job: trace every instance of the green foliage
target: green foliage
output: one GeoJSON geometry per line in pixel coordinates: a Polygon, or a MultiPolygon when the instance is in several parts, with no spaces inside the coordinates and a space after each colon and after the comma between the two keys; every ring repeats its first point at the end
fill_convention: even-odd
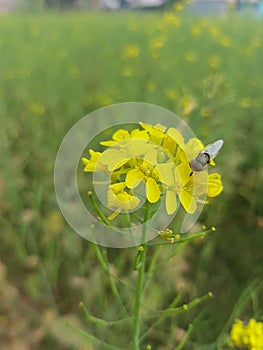
{"type": "MultiPolygon", "coordinates": [[[[263,103],[262,57],[263,53],[262,22],[249,17],[197,18],[181,15],[139,13],[71,14],[55,15],[42,13],[33,15],[8,15],[0,18],[0,58],[0,138],[1,142],[0,209],[1,240],[0,249],[2,265],[0,276],[5,293],[0,305],[1,319],[3,323],[3,345],[19,341],[28,348],[41,349],[77,349],[84,341],[74,336],[70,326],[65,332],[65,322],[80,326],[78,303],[83,300],[91,314],[103,319],[116,319],[120,311],[116,291],[98,263],[98,253],[91,244],[75,234],[64,221],[57,206],[53,186],[53,167],[58,148],[67,130],[84,115],[107,104],[129,101],[141,101],[159,105],[171,110],[187,121],[197,136],[209,143],[221,137],[225,140],[224,146],[217,159],[225,190],[221,196],[209,204],[199,220],[203,224],[217,226],[217,232],[200,243],[193,243],[176,258],[166,262],[154,276],[152,289],[147,294],[147,303],[157,310],[169,305],[180,288],[184,289],[182,300],[186,302],[211,290],[215,297],[197,311],[189,312],[187,317],[172,318],[149,334],[147,340],[154,349],[174,349],[175,339],[183,339],[189,323],[197,316],[187,340],[189,349],[196,348],[197,344],[215,343],[224,328],[242,292],[252,284],[252,291],[247,293],[236,317],[258,318],[263,314],[257,278],[262,275],[263,177],[262,121],[263,103]],[[26,313],[27,321],[21,329],[16,326],[26,313]],[[13,334],[7,331],[15,327],[13,334]]],[[[108,249],[109,268],[121,283],[120,292],[129,307],[132,295],[127,286],[134,282],[132,264],[135,253],[132,249],[120,250],[108,249]]],[[[89,333],[108,341],[116,341],[112,329],[105,333],[86,321],[81,326],[89,333]]],[[[173,247],[164,247],[158,259],[160,263],[173,253],[173,247]]],[[[125,333],[119,345],[125,347],[125,333]]],[[[146,328],[152,325],[147,321],[146,328]]]]}

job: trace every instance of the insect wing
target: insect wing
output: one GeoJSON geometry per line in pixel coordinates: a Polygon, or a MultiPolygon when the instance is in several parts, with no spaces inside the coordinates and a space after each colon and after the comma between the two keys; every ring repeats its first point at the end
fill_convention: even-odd
{"type": "Polygon", "coordinates": [[[212,161],[216,156],[223,145],[224,141],[220,139],[211,144],[207,145],[203,151],[201,152],[203,153],[207,153],[209,156],[212,161]]]}

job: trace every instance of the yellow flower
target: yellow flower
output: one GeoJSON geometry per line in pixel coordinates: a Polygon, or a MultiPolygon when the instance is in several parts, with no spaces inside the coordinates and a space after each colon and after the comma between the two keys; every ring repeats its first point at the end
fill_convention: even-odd
{"type": "Polygon", "coordinates": [[[173,89],[167,89],[165,92],[166,95],[170,100],[175,101],[178,97],[176,91],[173,89]]]}
{"type": "Polygon", "coordinates": [[[29,107],[28,105],[29,110],[38,115],[43,115],[45,113],[46,109],[42,104],[36,102],[33,102],[29,103],[29,107]]]}
{"type": "Polygon", "coordinates": [[[250,319],[247,325],[245,326],[241,320],[236,320],[232,327],[230,334],[230,336],[235,346],[236,346],[241,349],[254,350],[259,350],[263,349],[263,324],[262,322],[258,322],[254,319],[250,319]]]}
{"type": "Polygon", "coordinates": [[[83,157],[82,160],[83,164],[85,165],[84,170],[84,172],[96,172],[105,171],[106,169],[106,167],[102,165],[103,164],[99,162],[99,160],[102,154],[101,152],[96,152],[91,149],[89,151],[91,158],[90,160],[86,158],[83,157]]]}
{"type": "Polygon", "coordinates": [[[186,52],[184,56],[185,60],[189,62],[193,62],[196,61],[196,53],[192,51],[188,51],[190,52],[186,52]]]}
{"type": "Polygon", "coordinates": [[[174,14],[173,12],[166,12],[164,15],[164,19],[165,23],[176,26],[180,26],[181,24],[181,20],[179,16],[174,14]]]}
{"type": "Polygon", "coordinates": [[[216,173],[213,173],[208,175],[208,185],[207,196],[210,197],[215,197],[219,195],[222,191],[223,190],[223,186],[221,181],[221,177],[220,174],[216,173]]]}
{"type": "Polygon", "coordinates": [[[137,129],[132,130],[130,134],[127,130],[121,129],[115,132],[112,137],[112,139],[113,140],[100,142],[101,145],[109,147],[109,146],[113,146],[115,144],[124,140],[137,139],[141,139],[148,140],[149,138],[149,137],[146,131],[144,131],[137,129]]]}
{"type": "Polygon", "coordinates": [[[210,67],[215,69],[218,68],[221,62],[221,58],[218,56],[214,55],[209,57],[208,58],[208,62],[210,67]]]}
{"type": "Polygon", "coordinates": [[[107,167],[109,171],[113,171],[118,169],[130,161],[136,161],[136,158],[141,158],[150,150],[154,147],[156,147],[152,144],[148,144],[147,140],[139,139],[129,139],[118,142],[118,148],[109,148],[103,152],[100,158],[100,162],[107,167]]]}
{"type": "Polygon", "coordinates": [[[137,187],[143,180],[146,185],[146,196],[147,200],[151,203],[156,203],[160,198],[160,190],[158,185],[159,179],[159,175],[156,169],[157,161],[157,149],[151,149],[145,156],[141,165],[138,161],[136,168],[131,170],[127,173],[126,180],[127,187],[133,189],[137,187]]]}
{"type": "Polygon", "coordinates": [[[133,210],[139,206],[140,202],[141,201],[137,197],[126,191],[127,189],[126,184],[125,182],[121,182],[119,183],[113,184],[108,187],[108,204],[110,208],[115,208],[119,209],[116,211],[125,210],[133,210]]]}
{"type": "Polygon", "coordinates": [[[140,48],[136,45],[129,45],[125,47],[124,46],[123,53],[124,58],[134,58],[138,57],[138,56],[140,52],[140,48]]]}
{"type": "Polygon", "coordinates": [[[223,46],[227,47],[231,46],[232,43],[230,38],[226,36],[222,37],[220,40],[220,44],[223,46]]]}
{"type": "Polygon", "coordinates": [[[150,42],[150,49],[152,50],[161,49],[164,45],[166,41],[167,40],[163,37],[155,37],[157,38],[153,38],[150,42]]]}
{"type": "Polygon", "coordinates": [[[191,28],[191,32],[193,36],[198,36],[202,33],[202,29],[201,27],[197,25],[193,25],[191,28]]]}
{"type": "Polygon", "coordinates": [[[147,124],[140,122],[140,126],[147,132],[150,141],[157,145],[161,145],[165,134],[166,127],[162,126],[163,125],[158,124],[154,126],[149,124],[147,124]]]}

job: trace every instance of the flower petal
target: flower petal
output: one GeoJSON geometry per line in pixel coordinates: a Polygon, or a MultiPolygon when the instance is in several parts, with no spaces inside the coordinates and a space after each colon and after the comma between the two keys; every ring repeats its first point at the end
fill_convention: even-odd
{"type": "Polygon", "coordinates": [[[197,206],[195,198],[189,193],[185,190],[181,192],[180,199],[181,203],[186,211],[187,212],[191,214],[195,212],[197,208],[197,206]]]}
{"type": "Polygon", "coordinates": [[[168,162],[166,163],[158,164],[155,169],[157,170],[159,175],[160,181],[164,184],[168,186],[170,186],[174,185],[174,181],[173,172],[174,163],[172,162],[168,162]]]}
{"type": "Polygon", "coordinates": [[[222,191],[223,190],[223,186],[221,180],[221,176],[217,173],[213,173],[208,176],[208,191],[207,193],[208,197],[215,197],[219,195],[222,191]]]}
{"type": "Polygon", "coordinates": [[[100,160],[99,160],[101,164],[107,165],[109,170],[112,171],[119,168],[125,164],[131,159],[127,157],[127,156],[118,150],[114,149],[108,149],[101,154],[100,160]]]}
{"type": "Polygon", "coordinates": [[[176,193],[172,191],[167,191],[165,198],[165,202],[167,214],[170,215],[174,213],[176,211],[178,204],[177,205],[177,200],[176,193]]]}
{"type": "Polygon", "coordinates": [[[146,196],[149,202],[152,203],[156,203],[160,198],[160,191],[158,186],[156,182],[153,178],[149,177],[148,177],[146,181],[146,196]]]}
{"type": "Polygon", "coordinates": [[[133,169],[129,171],[126,177],[126,184],[128,188],[136,188],[145,177],[145,176],[142,171],[141,171],[138,169],[133,169]]]}

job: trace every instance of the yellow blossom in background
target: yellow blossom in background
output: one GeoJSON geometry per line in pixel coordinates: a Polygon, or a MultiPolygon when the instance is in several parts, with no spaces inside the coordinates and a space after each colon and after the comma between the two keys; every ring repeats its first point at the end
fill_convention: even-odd
{"type": "Polygon", "coordinates": [[[220,34],[220,31],[218,27],[211,27],[210,29],[209,27],[209,32],[214,38],[218,38],[220,34]]]}
{"type": "Polygon", "coordinates": [[[164,22],[167,24],[175,26],[180,26],[181,24],[181,18],[177,15],[172,12],[168,12],[164,13],[164,22]]]}
{"type": "Polygon", "coordinates": [[[200,25],[192,25],[191,30],[192,35],[195,36],[200,36],[202,32],[202,29],[200,25]]]}
{"type": "Polygon", "coordinates": [[[46,110],[45,105],[44,107],[41,103],[35,102],[34,103],[33,101],[28,104],[28,109],[32,112],[38,115],[42,115],[44,114],[46,110]]]}
{"type": "Polygon", "coordinates": [[[244,97],[242,98],[238,101],[238,105],[243,108],[247,108],[251,107],[251,99],[248,97],[244,97]]]}
{"type": "Polygon", "coordinates": [[[138,56],[140,52],[140,48],[136,45],[129,45],[125,47],[124,46],[123,53],[123,57],[126,58],[134,58],[138,57],[138,56]]]}
{"type": "Polygon", "coordinates": [[[172,89],[169,89],[165,90],[165,94],[168,98],[169,99],[173,101],[177,100],[178,96],[176,91],[175,90],[171,88],[172,89]]]}
{"type": "Polygon", "coordinates": [[[210,67],[214,69],[217,69],[219,66],[221,62],[221,58],[220,57],[216,55],[211,55],[213,56],[208,57],[208,62],[210,67]]]}
{"type": "Polygon", "coordinates": [[[180,12],[178,11],[182,11],[184,9],[184,5],[180,2],[175,2],[173,6],[174,10],[180,12]]]}
{"type": "Polygon", "coordinates": [[[187,51],[189,52],[186,52],[184,56],[185,60],[192,63],[196,61],[197,57],[195,52],[191,51],[187,51]]]}
{"type": "Polygon", "coordinates": [[[147,91],[151,92],[155,91],[157,86],[155,82],[151,81],[148,81],[146,85],[146,87],[147,91]]]}
{"type": "Polygon", "coordinates": [[[157,37],[150,40],[150,49],[152,50],[161,49],[164,45],[166,41],[165,37],[161,36],[163,37],[157,37]]]}
{"type": "Polygon", "coordinates": [[[227,47],[231,46],[232,42],[230,38],[226,36],[223,36],[220,40],[220,44],[225,47],[227,47]]]}
{"type": "Polygon", "coordinates": [[[122,76],[127,77],[131,77],[134,73],[133,68],[131,67],[124,67],[121,71],[122,76]]]}
{"type": "Polygon", "coordinates": [[[185,96],[187,97],[183,97],[180,101],[181,105],[183,109],[182,110],[182,114],[185,116],[189,115],[197,106],[197,104],[194,99],[190,96],[185,96]]]}
{"type": "Polygon", "coordinates": [[[113,101],[112,100],[109,96],[104,95],[100,95],[99,98],[99,102],[102,106],[106,106],[112,104],[113,101]]]}
{"type": "Polygon", "coordinates": [[[263,350],[263,322],[258,322],[254,319],[250,319],[247,325],[244,325],[242,321],[238,319],[235,322],[232,327],[230,334],[231,339],[235,346],[240,349],[251,350],[263,350]]]}

